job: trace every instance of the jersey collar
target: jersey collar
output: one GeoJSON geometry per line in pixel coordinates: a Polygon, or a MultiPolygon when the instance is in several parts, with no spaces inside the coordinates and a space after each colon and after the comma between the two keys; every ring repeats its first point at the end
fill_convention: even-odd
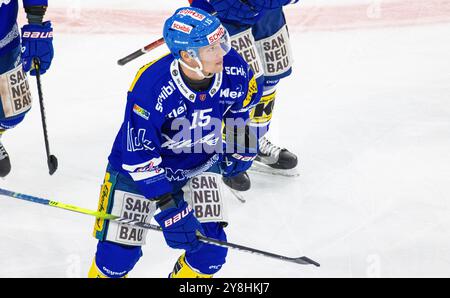
{"type": "MultiPolygon", "coordinates": [[[[193,91],[186,85],[181,76],[178,60],[174,60],[171,65],[170,69],[172,78],[176,85],[178,89],[182,94],[185,98],[194,103],[197,97],[197,93],[193,91]]],[[[223,78],[222,72],[215,75],[214,80],[208,92],[211,98],[219,91],[222,84],[223,78]]]]}

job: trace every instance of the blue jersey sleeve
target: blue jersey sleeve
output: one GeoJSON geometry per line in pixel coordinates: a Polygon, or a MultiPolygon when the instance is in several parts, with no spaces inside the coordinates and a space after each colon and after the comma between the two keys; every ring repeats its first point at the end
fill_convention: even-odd
{"type": "Polygon", "coordinates": [[[154,92],[149,87],[148,80],[141,82],[138,80],[128,94],[128,97],[124,122],[122,126],[122,162],[122,169],[128,173],[135,182],[143,195],[150,200],[172,191],[172,187],[166,177],[164,168],[161,167],[162,159],[160,152],[161,150],[161,129],[164,117],[154,106],[154,92]]]}

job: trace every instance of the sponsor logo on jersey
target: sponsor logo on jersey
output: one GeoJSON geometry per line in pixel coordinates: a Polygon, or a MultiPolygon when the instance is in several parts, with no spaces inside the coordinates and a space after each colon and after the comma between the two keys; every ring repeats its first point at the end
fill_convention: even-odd
{"type": "Polygon", "coordinates": [[[134,104],[133,108],[133,112],[139,116],[145,119],[145,120],[149,120],[150,113],[148,111],[136,104],[134,104]]]}
{"type": "Polygon", "coordinates": [[[162,159],[161,157],[157,157],[142,163],[129,165],[130,164],[122,164],[122,168],[128,172],[133,173],[138,173],[148,171],[148,169],[157,169],[157,166],[162,163],[162,159]]]}
{"type": "Polygon", "coordinates": [[[164,170],[156,166],[161,162],[157,162],[160,160],[156,160],[154,159],[150,161],[150,163],[142,167],[137,168],[134,172],[154,172],[155,174],[159,174],[164,170]],[[156,162],[157,164],[154,163],[156,162]]]}
{"type": "Polygon", "coordinates": [[[228,75],[237,76],[241,76],[246,77],[246,73],[243,67],[243,66],[238,67],[234,66],[232,67],[226,66],[225,69],[226,74],[228,75]]]}
{"type": "Polygon", "coordinates": [[[152,141],[149,140],[145,138],[146,133],[146,129],[139,129],[136,135],[134,127],[130,127],[130,122],[128,122],[127,127],[127,151],[129,152],[133,152],[137,151],[146,150],[152,151],[156,149],[153,145],[152,147],[152,141]]]}
{"type": "Polygon", "coordinates": [[[174,170],[171,168],[166,167],[165,169],[166,173],[166,178],[170,181],[182,181],[190,178],[195,177],[203,173],[209,169],[220,160],[220,155],[218,154],[214,154],[207,162],[193,169],[185,170],[180,169],[174,170]]]}
{"type": "Polygon", "coordinates": [[[220,97],[223,97],[235,99],[243,96],[244,94],[244,92],[240,91],[231,91],[230,88],[225,88],[227,89],[221,89],[220,92],[220,97]]]}
{"type": "Polygon", "coordinates": [[[176,14],[180,15],[189,16],[199,21],[203,21],[206,17],[206,16],[195,11],[190,9],[183,9],[176,14]]]}
{"type": "Polygon", "coordinates": [[[157,167],[162,161],[162,157],[157,157],[159,158],[154,158],[148,161],[138,164],[122,164],[122,168],[129,174],[134,181],[139,181],[146,180],[153,177],[154,181],[159,175],[159,180],[164,178],[164,174],[165,172],[163,168],[157,167]]]}
{"type": "Polygon", "coordinates": [[[174,171],[170,168],[166,168],[166,178],[170,181],[182,181],[186,179],[186,176],[184,175],[184,171],[180,169],[174,171]]]}
{"type": "Polygon", "coordinates": [[[167,116],[169,119],[176,118],[186,113],[187,109],[186,105],[183,102],[183,105],[178,107],[178,108],[173,109],[167,116]]]}
{"type": "Polygon", "coordinates": [[[161,134],[166,138],[166,142],[164,142],[161,146],[161,148],[166,148],[170,150],[174,150],[184,148],[190,148],[194,147],[199,144],[206,144],[210,146],[215,146],[217,145],[219,141],[219,137],[218,137],[213,133],[211,133],[195,141],[191,139],[186,140],[181,138],[183,140],[179,141],[175,141],[165,134],[161,134]]]}
{"type": "Polygon", "coordinates": [[[193,27],[189,25],[181,23],[182,22],[175,21],[174,22],[171,27],[171,28],[181,32],[189,34],[192,31],[193,27]]]}
{"type": "Polygon", "coordinates": [[[180,74],[178,62],[179,61],[175,59],[172,63],[170,69],[171,69],[171,73],[172,79],[170,82],[173,84],[170,85],[174,88],[173,89],[177,88],[182,95],[189,100],[189,101],[194,102],[196,98],[196,93],[192,92],[186,85],[183,80],[180,74]],[[171,82],[175,82],[175,84],[174,84],[171,82]]]}
{"type": "Polygon", "coordinates": [[[205,94],[201,94],[200,93],[199,98],[201,101],[205,101],[207,97],[207,95],[205,94]]]}
{"type": "Polygon", "coordinates": [[[222,72],[217,74],[216,75],[216,76],[214,84],[209,93],[210,97],[213,97],[218,91],[221,87],[223,80],[223,76],[222,72]]]}
{"type": "Polygon", "coordinates": [[[189,90],[187,86],[184,83],[181,77],[181,76],[177,75],[179,76],[175,77],[175,81],[178,87],[178,88],[183,95],[192,102],[194,102],[196,98],[196,94],[189,90]]]}
{"type": "Polygon", "coordinates": [[[220,38],[224,36],[225,32],[225,28],[221,25],[213,32],[207,36],[207,37],[209,44],[212,44],[219,40],[220,38]]]}
{"type": "Polygon", "coordinates": [[[155,107],[156,110],[162,113],[163,112],[163,108],[162,104],[163,100],[167,99],[169,96],[173,94],[176,88],[173,82],[174,81],[169,81],[169,85],[167,86],[163,86],[161,89],[161,91],[157,99],[157,103],[155,107]]]}
{"type": "Polygon", "coordinates": [[[247,96],[243,103],[243,108],[247,107],[252,101],[254,93],[255,95],[258,91],[258,86],[255,77],[253,76],[249,83],[247,96]]]}
{"type": "Polygon", "coordinates": [[[275,93],[272,93],[272,94],[265,96],[262,97],[261,100],[251,112],[250,115],[253,124],[262,126],[266,125],[271,121],[274,104],[275,97],[275,93]]]}

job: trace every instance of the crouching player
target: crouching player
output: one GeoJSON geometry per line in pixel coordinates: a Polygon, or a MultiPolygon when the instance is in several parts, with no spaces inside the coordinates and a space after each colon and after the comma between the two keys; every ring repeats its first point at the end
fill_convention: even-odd
{"type": "MultiPolygon", "coordinates": [[[[249,168],[257,153],[257,139],[247,128],[249,112],[258,102],[261,96],[253,74],[245,61],[231,47],[228,33],[217,18],[200,9],[186,7],[179,9],[165,22],[163,36],[171,53],[141,68],[129,90],[124,120],[113,146],[101,191],[99,206],[100,211],[148,222],[153,218],[160,224],[168,246],[185,251],[176,262],[170,277],[212,277],[225,263],[227,252],[225,248],[199,242],[196,233],[220,240],[227,240],[224,228],[227,224],[226,201],[222,199],[223,195],[222,175],[232,176],[249,168]]],[[[99,240],[89,277],[125,277],[131,271],[142,255],[141,246],[145,244],[146,233],[143,229],[98,219],[95,224],[94,236],[99,240]]]]}

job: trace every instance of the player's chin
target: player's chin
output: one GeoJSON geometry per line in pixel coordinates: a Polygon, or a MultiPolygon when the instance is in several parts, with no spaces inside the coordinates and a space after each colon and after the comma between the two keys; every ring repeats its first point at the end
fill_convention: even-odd
{"type": "Polygon", "coordinates": [[[222,72],[224,67],[223,60],[224,59],[220,59],[220,60],[213,61],[209,61],[209,62],[204,64],[204,70],[205,72],[214,73],[220,73],[222,72]]]}
{"type": "Polygon", "coordinates": [[[223,66],[223,61],[219,62],[214,64],[214,71],[215,69],[214,73],[218,73],[222,72],[224,67],[223,66]]]}

